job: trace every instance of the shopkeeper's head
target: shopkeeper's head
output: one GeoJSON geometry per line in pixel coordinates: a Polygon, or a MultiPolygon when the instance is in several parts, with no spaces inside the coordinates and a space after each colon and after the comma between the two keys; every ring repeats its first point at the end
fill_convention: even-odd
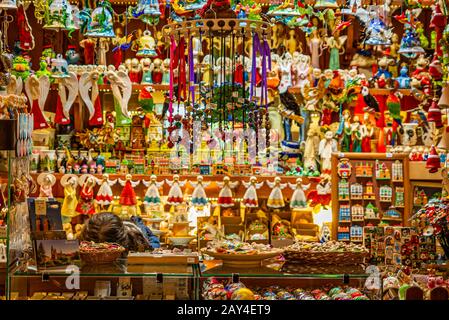
{"type": "Polygon", "coordinates": [[[143,251],[151,248],[149,243],[140,230],[133,222],[123,221],[116,215],[109,212],[102,212],[94,215],[88,220],[86,222],[81,235],[81,239],[85,241],[92,241],[98,243],[106,242],[113,243],[118,243],[124,247],[129,251],[143,251]]]}

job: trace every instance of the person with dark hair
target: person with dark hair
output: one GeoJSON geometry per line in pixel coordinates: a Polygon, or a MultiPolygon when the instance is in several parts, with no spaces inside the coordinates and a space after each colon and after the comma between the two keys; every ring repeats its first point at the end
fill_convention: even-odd
{"type": "Polygon", "coordinates": [[[123,221],[115,214],[108,212],[103,212],[94,215],[87,220],[83,229],[80,240],[97,242],[98,243],[105,242],[118,243],[127,249],[127,251],[143,251],[155,248],[160,247],[159,240],[155,238],[149,229],[144,234],[140,226],[131,221],[123,221]]]}

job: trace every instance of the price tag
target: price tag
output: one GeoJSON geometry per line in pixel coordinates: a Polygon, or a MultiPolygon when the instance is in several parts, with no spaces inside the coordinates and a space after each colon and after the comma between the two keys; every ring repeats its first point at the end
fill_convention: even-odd
{"type": "Polygon", "coordinates": [[[47,203],[46,199],[41,199],[37,198],[36,200],[35,198],[35,214],[38,216],[46,216],[47,214],[47,203]]]}
{"type": "Polygon", "coordinates": [[[386,157],[388,158],[392,158],[393,157],[393,153],[386,153],[386,157]]]}

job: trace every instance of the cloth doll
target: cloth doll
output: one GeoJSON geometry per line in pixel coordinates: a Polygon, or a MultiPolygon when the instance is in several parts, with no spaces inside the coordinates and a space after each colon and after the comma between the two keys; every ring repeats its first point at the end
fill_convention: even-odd
{"type": "Polygon", "coordinates": [[[188,182],[194,187],[194,189],[192,193],[191,202],[194,206],[201,207],[207,204],[208,203],[208,199],[204,188],[206,188],[209,184],[210,183],[205,183],[203,182],[203,178],[201,175],[197,177],[197,183],[188,182]]]}
{"type": "Polygon", "coordinates": [[[64,200],[61,208],[61,212],[62,216],[73,218],[76,214],[76,208],[78,203],[76,190],[78,183],[78,176],[71,174],[66,174],[61,178],[60,183],[64,188],[64,200]]]}
{"type": "Polygon", "coordinates": [[[79,200],[78,204],[76,208],[76,212],[83,216],[89,215],[93,215],[95,213],[93,188],[96,183],[96,180],[94,176],[87,174],[80,176],[78,183],[82,187],[80,193],[79,200]]]}
{"type": "Polygon", "coordinates": [[[167,201],[166,203],[170,205],[177,206],[183,203],[184,199],[183,198],[183,193],[181,188],[185,185],[186,181],[182,182],[178,180],[180,179],[179,175],[174,175],[172,181],[166,179],[166,183],[171,187],[168,194],[167,201]]]}
{"type": "Polygon", "coordinates": [[[288,183],[290,189],[294,190],[293,194],[290,200],[290,208],[292,209],[305,208],[307,205],[307,200],[304,191],[305,190],[309,189],[310,185],[311,184],[305,185],[302,184],[302,178],[297,178],[296,180],[296,184],[288,183]]]}
{"type": "Polygon", "coordinates": [[[151,175],[149,183],[148,181],[142,180],[142,183],[148,188],[145,194],[144,200],[144,204],[150,206],[159,206],[161,203],[161,199],[159,191],[159,188],[164,184],[163,180],[162,182],[157,182],[157,179],[156,175],[151,175]]]}
{"type": "Polygon", "coordinates": [[[337,142],[335,138],[334,140],[334,133],[330,129],[326,131],[324,138],[320,141],[318,149],[318,153],[320,157],[321,161],[321,172],[324,173],[330,173],[332,168],[331,161],[332,153],[338,151],[337,142]]]}
{"type": "Polygon", "coordinates": [[[225,176],[223,179],[223,182],[217,182],[217,184],[221,190],[220,191],[218,198],[217,203],[220,207],[233,207],[235,203],[234,202],[232,190],[233,189],[238,185],[238,182],[231,182],[229,177],[225,176]]]}
{"type": "Polygon", "coordinates": [[[317,184],[316,189],[317,190],[312,190],[308,193],[307,198],[310,202],[310,207],[316,207],[317,205],[321,205],[325,208],[330,203],[331,199],[331,176],[328,174],[324,174],[322,177],[321,181],[317,184]]]}
{"type": "Polygon", "coordinates": [[[37,181],[37,182],[40,186],[39,193],[39,197],[49,198],[49,199],[53,198],[52,188],[56,182],[56,178],[53,174],[47,173],[43,173],[38,176],[37,181]]]}
{"type": "Polygon", "coordinates": [[[259,206],[258,202],[257,189],[258,189],[263,185],[263,181],[262,183],[257,183],[257,178],[254,176],[252,176],[249,182],[243,182],[244,186],[247,188],[243,197],[243,203],[245,207],[251,208],[255,208],[259,206]]]}
{"type": "Polygon", "coordinates": [[[121,206],[121,213],[124,217],[128,217],[137,214],[137,198],[134,189],[138,184],[139,186],[140,181],[132,181],[132,174],[127,174],[124,179],[126,180],[118,179],[119,182],[123,187],[120,197],[119,203],[121,206]]]}
{"type": "Polygon", "coordinates": [[[267,181],[268,186],[272,189],[268,198],[267,202],[267,206],[274,209],[281,208],[285,206],[284,197],[282,191],[287,185],[288,184],[281,184],[281,180],[280,177],[276,177],[273,182],[267,181]]]}
{"type": "Polygon", "coordinates": [[[117,182],[117,178],[116,180],[109,180],[109,176],[108,174],[104,174],[101,180],[97,178],[97,182],[100,186],[100,187],[95,198],[95,203],[101,207],[101,209],[105,209],[105,207],[109,206],[111,203],[113,199],[113,193],[111,187],[112,186],[117,182]]]}

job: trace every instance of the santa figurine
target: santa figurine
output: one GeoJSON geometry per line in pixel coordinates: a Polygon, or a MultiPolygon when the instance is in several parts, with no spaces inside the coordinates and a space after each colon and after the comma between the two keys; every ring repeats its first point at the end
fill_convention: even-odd
{"type": "Polygon", "coordinates": [[[166,183],[171,187],[168,194],[167,200],[167,204],[175,206],[181,205],[184,201],[183,197],[183,193],[181,187],[185,186],[185,181],[181,182],[180,180],[179,182],[179,175],[174,175],[173,177],[173,181],[166,180],[166,183]]]}
{"type": "Polygon", "coordinates": [[[123,187],[120,197],[119,203],[121,206],[121,214],[126,217],[133,216],[137,215],[137,198],[134,189],[141,181],[132,181],[132,175],[128,173],[125,177],[125,181],[119,178],[119,182],[123,187]]]}
{"type": "Polygon", "coordinates": [[[303,185],[302,182],[302,177],[301,179],[300,177],[296,179],[296,184],[288,183],[289,187],[293,190],[294,190],[292,197],[290,201],[290,208],[295,209],[301,208],[305,208],[307,205],[307,200],[305,195],[304,190],[306,190],[310,187],[310,183],[309,185],[303,185]]]}
{"type": "Polygon", "coordinates": [[[316,189],[309,192],[307,196],[307,199],[311,201],[310,206],[311,207],[315,207],[319,205],[323,206],[325,208],[330,203],[331,199],[331,176],[328,174],[324,174],[322,177],[321,181],[317,184],[316,189]]]}
{"type": "Polygon", "coordinates": [[[281,179],[280,177],[276,177],[274,181],[274,182],[267,181],[267,183],[272,189],[267,201],[267,206],[270,208],[276,209],[284,207],[285,205],[284,197],[282,191],[287,185],[288,184],[281,184],[281,179]]]}
{"type": "Polygon", "coordinates": [[[229,177],[225,176],[223,179],[223,182],[217,182],[217,184],[221,190],[220,191],[218,198],[217,203],[220,207],[233,207],[235,203],[234,202],[232,191],[238,184],[238,182],[231,182],[229,177]]]}
{"type": "Polygon", "coordinates": [[[243,203],[245,207],[251,208],[255,208],[259,206],[258,202],[257,189],[258,189],[263,185],[263,181],[262,183],[257,183],[257,178],[254,176],[252,176],[249,182],[243,182],[244,186],[247,188],[245,193],[243,197],[243,203]]]}
{"type": "Polygon", "coordinates": [[[201,175],[197,177],[197,183],[189,182],[194,188],[193,192],[192,193],[191,202],[194,206],[198,207],[202,207],[208,203],[208,199],[206,194],[205,189],[209,184],[210,183],[205,183],[203,182],[203,178],[201,175]]]}
{"type": "Polygon", "coordinates": [[[426,161],[426,169],[427,167],[429,169],[429,173],[436,173],[439,169],[441,166],[440,158],[438,154],[434,145],[432,145],[431,149],[426,161]]]}

